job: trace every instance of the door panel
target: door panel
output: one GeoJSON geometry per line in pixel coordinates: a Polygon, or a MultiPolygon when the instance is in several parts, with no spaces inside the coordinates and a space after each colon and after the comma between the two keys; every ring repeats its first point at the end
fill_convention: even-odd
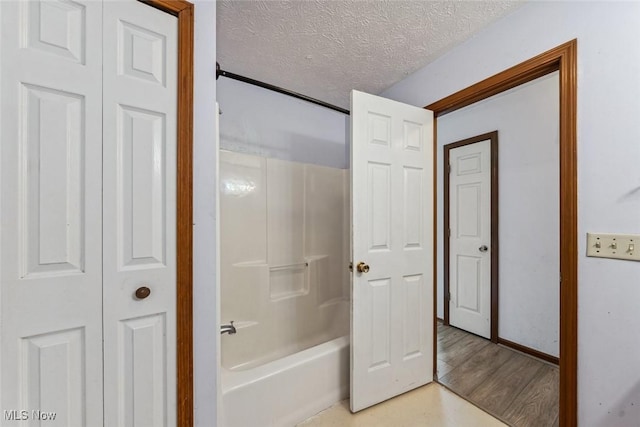
{"type": "Polygon", "coordinates": [[[175,17],[136,1],[104,3],[104,298],[104,310],[105,382],[105,426],[172,426],[176,424],[176,226],[176,181],[177,21],[175,17]],[[148,287],[152,293],[144,299],[136,298],[136,289],[148,287]]]}
{"type": "Polygon", "coordinates": [[[53,0],[41,2],[37,1],[25,2],[21,6],[21,20],[26,30],[26,37],[22,42],[23,47],[39,50],[76,63],[84,64],[87,44],[86,33],[87,27],[86,6],[81,2],[53,0]]]}
{"type": "Polygon", "coordinates": [[[370,225],[369,236],[370,241],[369,246],[369,252],[380,251],[387,251],[390,249],[391,225],[389,222],[391,214],[391,210],[390,165],[373,162],[367,164],[368,170],[368,182],[367,193],[369,206],[367,211],[370,225]]]}
{"type": "Polygon", "coordinates": [[[354,271],[360,261],[369,264],[369,272],[354,272],[352,283],[351,354],[351,411],[357,411],[432,381],[433,363],[433,302],[432,293],[433,261],[433,196],[432,112],[359,92],[353,90],[351,111],[352,147],[352,240],[354,271]]]}
{"type": "Polygon", "coordinates": [[[165,183],[166,139],[163,134],[166,128],[166,121],[164,115],[157,112],[145,111],[118,104],[116,116],[121,126],[116,148],[121,155],[118,165],[117,179],[119,183],[118,201],[120,202],[118,231],[119,269],[137,269],[143,266],[152,267],[164,267],[166,244],[165,216],[166,210],[164,192],[165,183]]]}
{"type": "Polygon", "coordinates": [[[119,325],[118,338],[122,346],[119,350],[122,359],[118,378],[122,380],[121,387],[121,401],[124,406],[120,416],[121,425],[134,426],[161,426],[166,425],[165,401],[166,397],[166,360],[164,350],[167,344],[166,335],[166,317],[164,313],[120,321],[119,325]]]}
{"type": "Polygon", "coordinates": [[[403,330],[404,334],[403,339],[403,361],[421,355],[421,349],[423,330],[423,309],[424,302],[421,296],[422,289],[425,285],[422,275],[412,275],[403,277],[403,290],[402,294],[403,300],[403,330]]]}
{"type": "Polygon", "coordinates": [[[366,348],[370,349],[370,360],[368,368],[368,372],[390,366],[391,360],[390,336],[391,332],[391,326],[390,322],[391,312],[390,301],[391,303],[391,282],[389,278],[374,280],[370,280],[365,286],[367,290],[365,303],[371,307],[371,334],[366,348]]]}
{"type": "Polygon", "coordinates": [[[425,226],[424,221],[424,212],[422,211],[423,197],[425,197],[423,185],[423,172],[420,168],[407,167],[403,167],[404,179],[404,185],[403,183],[404,193],[403,197],[404,203],[404,219],[403,223],[404,233],[404,246],[405,250],[413,249],[418,250],[423,249],[423,230],[425,226]]]}
{"type": "MultiPolygon", "coordinates": [[[[68,425],[82,425],[84,416],[84,409],[87,402],[83,390],[85,375],[77,368],[85,363],[84,328],[76,328],[65,331],[58,331],[31,337],[26,337],[21,339],[23,362],[20,374],[22,378],[28,378],[24,382],[26,397],[24,401],[25,405],[20,408],[31,408],[36,411],[42,408],[46,412],[55,412],[55,419],[68,421],[68,425]]],[[[29,416],[33,416],[32,411],[29,416]]]]}
{"type": "Polygon", "coordinates": [[[20,179],[24,186],[24,195],[22,208],[25,213],[26,256],[27,262],[23,276],[44,275],[55,272],[66,273],[81,273],[84,267],[83,263],[84,243],[81,235],[84,228],[83,195],[82,187],[84,160],[82,156],[83,146],[82,133],[83,121],[83,96],[23,83],[20,88],[20,97],[23,101],[21,114],[24,120],[26,134],[20,148],[28,165],[20,172],[20,179]]]}
{"type": "MultiPolygon", "coordinates": [[[[50,426],[102,426],[102,97],[100,84],[102,72],[102,4],[93,2],[73,1],[0,2],[0,147],[0,218],[1,223],[0,278],[0,325],[1,357],[0,404],[3,410],[26,410],[30,420],[34,411],[56,412],[55,420],[45,421],[50,426]]],[[[3,414],[2,426],[18,425],[17,416],[3,414]]]]}
{"type": "Polygon", "coordinates": [[[489,339],[491,338],[491,165],[491,141],[487,140],[451,149],[449,155],[451,167],[449,177],[450,223],[450,268],[449,279],[450,295],[449,308],[450,324],[489,339]],[[480,250],[484,244],[487,248],[486,253],[480,250]]]}

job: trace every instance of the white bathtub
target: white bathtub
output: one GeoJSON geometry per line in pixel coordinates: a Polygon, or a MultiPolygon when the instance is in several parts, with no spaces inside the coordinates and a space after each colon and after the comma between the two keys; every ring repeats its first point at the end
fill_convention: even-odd
{"type": "Polygon", "coordinates": [[[223,427],[290,427],[348,397],[349,393],[349,336],[344,336],[300,352],[251,369],[232,371],[222,368],[223,414],[223,427]]]}

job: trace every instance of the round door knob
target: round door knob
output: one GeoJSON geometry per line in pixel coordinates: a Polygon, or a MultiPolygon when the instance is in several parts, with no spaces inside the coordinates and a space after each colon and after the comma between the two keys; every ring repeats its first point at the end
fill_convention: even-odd
{"type": "Polygon", "coordinates": [[[360,273],[368,273],[370,268],[366,263],[362,262],[361,262],[357,264],[357,271],[360,273]]]}
{"type": "Polygon", "coordinates": [[[150,294],[151,292],[150,288],[149,288],[145,286],[138,288],[135,292],[135,297],[138,299],[143,299],[147,298],[150,294]]]}
{"type": "Polygon", "coordinates": [[[479,249],[480,252],[486,252],[488,251],[488,247],[486,245],[482,245],[479,249]]]}

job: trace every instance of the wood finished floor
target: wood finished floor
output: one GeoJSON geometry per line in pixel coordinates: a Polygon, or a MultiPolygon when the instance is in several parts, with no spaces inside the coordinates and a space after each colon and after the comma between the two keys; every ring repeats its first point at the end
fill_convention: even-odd
{"type": "Polygon", "coordinates": [[[516,427],[535,427],[558,426],[558,397],[559,371],[558,367],[495,344],[487,340],[453,327],[442,325],[439,321],[438,326],[437,355],[438,381],[456,393],[509,424],[516,427]]]}

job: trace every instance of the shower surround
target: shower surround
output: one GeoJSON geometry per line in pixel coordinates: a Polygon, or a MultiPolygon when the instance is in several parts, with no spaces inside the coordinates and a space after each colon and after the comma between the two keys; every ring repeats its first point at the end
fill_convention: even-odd
{"type": "MultiPolygon", "coordinates": [[[[322,395],[308,398],[328,405],[346,396],[348,388],[348,338],[349,330],[349,191],[348,170],[292,162],[221,150],[220,165],[221,252],[221,319],[225,325],[233,321],[238,333],[221,336],[223,404],[227,425],[242,425],[243,414],[237,413],[237,406],[264,387],[278,395],[278,402],[282,402],[284,395],[290,394],[292,400],[301,393],[301,383],[306,390],[317,388],[322,395]],[[322,364],[323,375],[318,376],[318,363],[322,364]],[[329,385],[325,378],[333,378],[329,385]]],[[[299,417],[313,415],[299,412],[300,403],[291,408],[279,408],[279,416],[273,413],[275,407],[268,404],[251,411],[254,422],[261,420],[269,425],[286,425],[299,417]]],[[[323,409],[310,405],[311,412],[323,409]]]]}

